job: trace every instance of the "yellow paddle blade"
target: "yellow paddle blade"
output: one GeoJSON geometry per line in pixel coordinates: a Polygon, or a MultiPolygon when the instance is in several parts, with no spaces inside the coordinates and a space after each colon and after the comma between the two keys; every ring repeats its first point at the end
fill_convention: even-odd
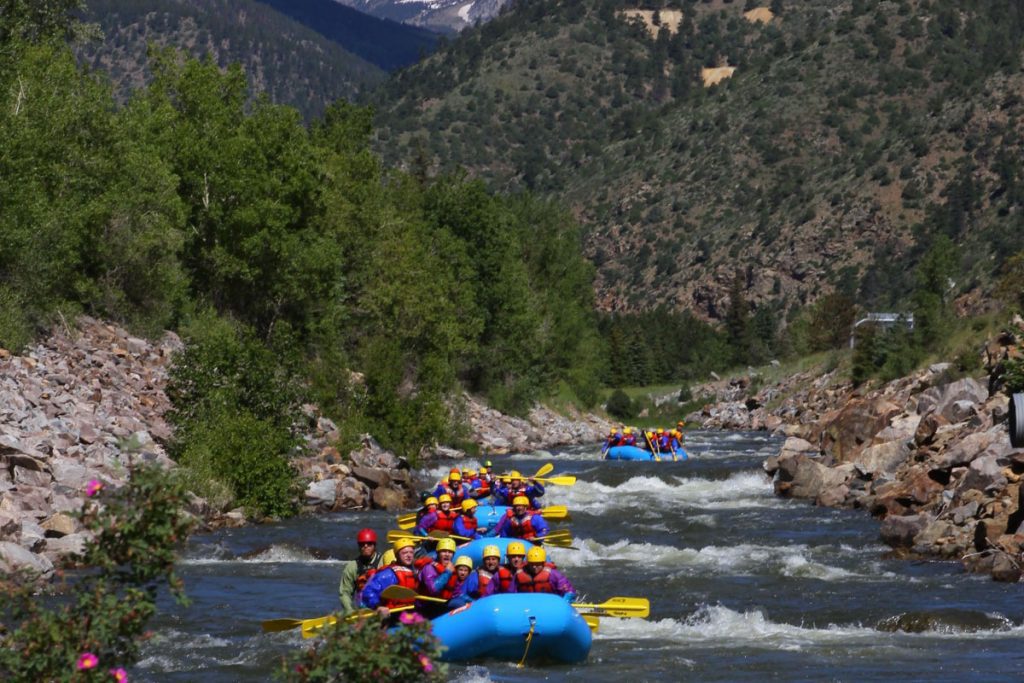
{"type": "Polygon", "coordinates": [[[400,515],[397,519],[397,523],[400,525],[404,524],[409,523],[415,524],[416,520],[417,513],[416,512],[400,515]]]}
{"type": "Polygon", "coordinates": [[[650,605],[649,600],[645,598],[623,597],[614,597],[601,604],[573,603],[573,607],[580,611],[595,616],[607,616],[627,618],[648,618],[650,611],[650,605]]]}
{"type": "Polygon", "coordinates": [[[416,521],[417,520],[413,519],[409,521],[399,521],[398,525],[401,530],[408,530],[413,529],[416,525],[416,521]]]}
{"type": "Polygon", "coordinates": [[[553,463],[547,463],[539,468],[537,472],[533,476],[535,478],[542,477],[547,474],[553,471],[554,467],[553,463]]]}
{"type": "Polygon", "coordinates": [[[440,598],[418,594],[415,590],[397,585],[392,585],[381,592],[381,597],[388,600],[421,600],[431,602],[447,603],[447,600],[440,598]]]}
{"type": "Polygon", "coordinates": [[[549,478],[539,478],[536,480],[550,485],[569,486],[574,486],[578,478],[573,475],[563,475],[549,478]]]}
{"type": "Polygon", "coordinates": [[[546,520],[561,520],[569,518],[569,512],[567,507],[563,505],[553,505],[541,509],[539,511],[546,520]]]}
{"type": "Polygon", "coordinates": [[[391,530],[386,534],[387,541],[392,543],[398,540],[403,540],[408,539],[414,542],[421,542],[429,539],[430,538],[418,536],[397,530],[391,530]]]}
{"type": "Polygon", "coordinates": [[[302,626],[302,620],[296,619],[281,618],[262,621],[261,625],[263,632],[276,632],[293,629],[302,626]]]}
{"type": "Polygon", "coordinates": [[[587,624],[593,634],[598,631],[600,622],[598,617],[594,615],[588,614],[583,614],[581,615],[587,624]]]}
{"type": "Polygon", "coordinates": [[[468,541],[472,540],[470,538],[453,534],[451,534],[448,532],[440,530],[434,530],[429,532],[429,537],[432,539],[438,539],[449,538],[457,540],[468,541]]]}

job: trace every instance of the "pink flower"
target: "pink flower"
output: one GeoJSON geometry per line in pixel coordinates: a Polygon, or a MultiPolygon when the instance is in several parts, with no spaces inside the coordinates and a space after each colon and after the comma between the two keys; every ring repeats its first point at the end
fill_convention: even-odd
{"type": "Polygon", "coordinates": [[[128,679],[127,671],[123,668],[119,668],[115,669],[110,669],[109,672],[117,683],[127,683],[128,679]]]}
{"type": "Polygon", "coordinates": [[[97,656],[89,652],[81,654],[77,661],[76,666],[79,671],[91,670],[100,664],[97,656]]]}
{"type": "Polygon", "coordinates": [[[103,483],[98,480],[94,479],[87,482],[85,493],[87,497],[92,497],[98,493],[103,487],[103,483]]]}
{"type": "Polygon", "coordinates": [[[399,620],[402,624],[407,625],[424,622],[425,618],[421,615],[415,612],[404,612],[399,616],[399,620]]]}
{"type": "Polygon", "coordinates": [[[425,673],[431,673],[433,670],[433,666],[429,658],[425,654],[421,654],[417,656],[425,673]]]}

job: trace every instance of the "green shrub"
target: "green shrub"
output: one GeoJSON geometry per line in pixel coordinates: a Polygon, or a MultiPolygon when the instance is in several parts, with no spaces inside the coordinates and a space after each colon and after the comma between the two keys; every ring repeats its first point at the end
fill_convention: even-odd
{"type": "Polygon", "coordinates": [[[193,474],[193,482],[199,486],[197,492],[214,500],[222,500],[225,487],[229,488],[235,500],[252,512],[272,516],[290,515],[295,511],[296,475],[287,458],[289,451],[298,443],[288,432],[280,429],[269,420],[261,419],[244,410],[237,413],[216,413],[191,426],[189,437],[180,456],[180,463],[193,474]]]}
{"type": "Polygon", "coordinates": [[[422,682],[443,681],[447,679],[447,668],[436,660],[440,653],[440,644],[429,632],[429,622],[407,625],[390,634],[382,628],[378,619],[369,619],[352,623],[341,620],[324,632],[323,638],[312,647],[282,663],[280,675],[283,680],[295,683],[324,683],[346,681],[357,683],[375,683],[379,681],[422,682]]]}
{"type": "Polygon", "coordinates": [[[24,305],[19,295],[11,288],[4,286],[0,286],[0,347],[18,353],[32,341],[33,333],[32,327],[24,313],[24,305]]]}
{"type": "Polygon", "coordinates": [[[616,389],[610,396],[606,404],[606,410],[610,415],[623,420],[633,418],[636,414],[636,407],[634,403],[626,393],[620,389],[616,389]]]}
{"type": "Polygon", "coordinates": [[[680,388],[677,399],[678,403],[687,403],[693,400],[691,388],[687,385],[680,388]]]}
{"type": "Polygon", "coordinates": [[[1009,394],[1024,392],[1024,361],[1017,359],[1010,359],[1005,362],[1005,372],[1003,376],[1006,392],[1009,394]]]}
{"type": "Polygon", "coordinates": [[[127,486],[108,492],[104,490],[86,500],[79,514],[84,526],[96,536],[77,560],[94,569],[77,575],[74,581],[63,585],[59,602],[40,599],[37,587],[27,582],[20,589],[0,591],[0,609],[6,630],[0,632],[0,668],[6,681],[111,681],[113,672],[131,666],[137,659],[147,620],[155,613],[157,593],[166,586],[179,603],[185,603],[182,583],[174,574],[175,546],[186,538],[192,523],[184,511],[187,503],[184,490],[177,478],[156,468],[134,468],[127,486]],[[79,670],[94,660],[96,666],[79,670]]]}

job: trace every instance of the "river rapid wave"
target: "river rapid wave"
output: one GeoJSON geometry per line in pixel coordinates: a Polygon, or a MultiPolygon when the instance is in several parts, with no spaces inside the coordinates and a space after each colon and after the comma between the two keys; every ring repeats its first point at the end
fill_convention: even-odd
{"type": "MultiPolygon", "coordinates": [[[[510,662],[486,662],[451,666],[451,679],[464,683],[552,679],[594,682],[665,680],[884,680],[1018,680],[1024,640],[1024,608],[1017,587],[966,574],[954,563],[910,562],[890,558],[878,539],[877,524],[863,513],[832,510],[775,497],[760,465],[782,442],[760,433],[688,433],[686,446],[694,456],[687,462],[629,463],[600,461],[598,446],[492,458],[498,471],[516,469],[527,475],[548,461],[555,464],[555,474],[576,474],[575,487],[548,487],[545,503],[569,506],[572,518],[551,525],[572,530],[575,549],[550,548],[551,557],[575,584],[583,600],[596,603],[615,595],[648,597],[653,607],[650,620],[602,619],[589,659],[581,665],[518,669],[510,662]]],[[[394,526],[394,515],[373,512],[326,515],[194,537],[184,552],[180,568],[193,605],[181,609],[164,601],[134,680],[203,681],[265,681],[282,656],[303,644],[296,632],[261,634],[258,622],[273,617],[315,618],[336,608],[341,561],[354,555],[353,534],[364,525],[383,533],[394,526]]],[[[454,464],[440,462],[419,474],[437,480],[454,464]]],[[[481,459],[453,463],[476,468],[481,459]]]]}

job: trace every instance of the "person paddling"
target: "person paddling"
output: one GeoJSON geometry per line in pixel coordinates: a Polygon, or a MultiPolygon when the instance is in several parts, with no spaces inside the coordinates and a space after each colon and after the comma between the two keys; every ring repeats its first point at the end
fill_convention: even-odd
{"type": "Polygon", "coordinates": [[[475,516],[475,512],[478,505],[477,501],[472,499],[463,500],[461,513],[456,519],[453,525],[453,534],[472,539],[477,539],[482,537],[478,530],[478,521],[475,516]]]}
{"type": "Polygon", "coordinates": [[[382,564],[382,556],[377,551],[377,535],[372,529],[364,528],[358,532],[356,539],[358,544],[359,553],[356,559],[345,564],[339,586],[339,596],[342,606],[342,615],[351,613],[355,610],[359,595],[370,578],[382,564]]]}
{"type": "Polygon", "coordinates": [[[527,496],[529,506],[536,509],[542,507],[537,499],[545,494],[544,486],[531,477],[525,484],[521,474],[517,471],[511,471],[508,476],[507,483],[499,483],[495,491],[495,497],[499,504],[510,505],[512,500],[518,496],[527,496]]]}
{"type": "Polygon", "coordinates": [[[469,497],[470,493],[469,487],[463,483],[462,473],[457,469],[452,469],[447,478],[441,481],[432,493],[440,500],[443,495],[449,496],[454,506],[459,506],[463,500],[469,497]]]}
{"type": "Polygon", "coordinates": [[[473,563],[471,558],[464,555],[455,560],[452,566],[439,576],[436,583],[444,582],[439,595],[449,600],[447,607],[448,610],[456,609],[480,597],[477,573],[472,571],[473,563]]]}
{"type": "MultiPolygon", "coordinates": [[[[501,550],[497,545],[489,545],[484,548],[482,555],[482,566],[476,570],[479,595],[476,597],[485,597],[493,594],[514,592],[513,572],[508,568],[500,564],[501,550]]],[[[508,549],[516,545],[523,547],[522,543],[508,543],[508,549]]],[[[521,561],[524,555],[520,555],[521,561]]]]}
{"type": "Polygon", "coordinates": [[[488,536],[513,537],[528,540],[548,535],[548,527],[541,514],[534,511],[529,510],[530,501],[526,496],[520,495],[514,498],[512,502],[512,509],[508,510],[491,532],[488,532],[488,536]]]}
{"type": "Polygon", "coordinates": [[[576,596],[576,592],[570,581],[557,570],[546,564],[546,553],[543,548],[534,546],[526,553],[526,566],[515,573],[515,591],[521,593],[550,593],[562,596],[566,602],[572,603],[576,596]]]}
{"type": "Polygon", "coordinates": [[[442,494],[438,499],[438,507],[432,512],[427,513],[417,524],[413,530],[413,534],[421,536],[428,536],[430,531],[437,530],[449,532],[453,530],[455,521],[459,514],[452,510],[452,498],[447,494],[442,494]]]}
{"type": "Polygon", "coordinates": [[[363,606],[375,610],[386,619],[390,617],[390,609],[395,607],[412,604],[414,600],[389,600],[381,598],[381,593],[387,588],[393,585],[397,585],[416,591],[419,587],[419,581],[416,573],[413,568],[415,545],[410,538],[402,538],[394,542],[395,561],[391,565],[376,572],[369,580],[361,595],[361,602],[363,606]]]}

